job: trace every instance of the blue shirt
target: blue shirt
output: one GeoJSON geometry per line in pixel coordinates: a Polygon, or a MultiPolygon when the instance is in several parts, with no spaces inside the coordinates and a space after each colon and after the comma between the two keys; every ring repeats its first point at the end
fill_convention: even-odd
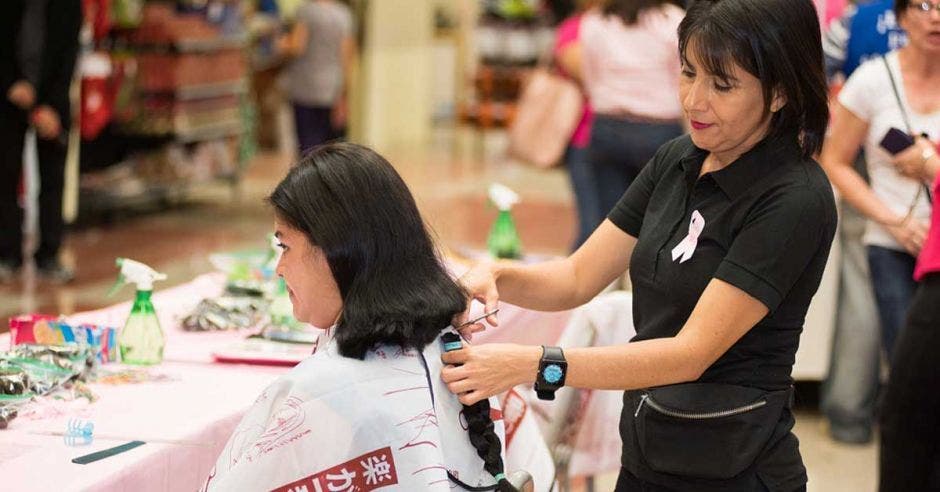
{"type": "Polygon", "coordinates": [[[846,56],[841,71],[847,78],[863,63],[869,59],[899,48],[906,44],[906,35],[898,24],[894,8],[894,0],[876,0],[869,3],[859,5],[850,22],[848,42],[846,48],[846,56]]]}

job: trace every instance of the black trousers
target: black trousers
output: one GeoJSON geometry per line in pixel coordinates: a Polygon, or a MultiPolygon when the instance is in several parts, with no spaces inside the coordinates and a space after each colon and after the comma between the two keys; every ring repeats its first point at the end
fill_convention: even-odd
{"type": "Polygon", "coordinates": [[[940,491],[940,277],[935,273],[929,275],[919,284],[903,327],[897,340],[891,363],[890,378],[885,390],[881,412],[880,491],[940,491]]]}
{"type": "Polygon", "coordinates": [[[324,106],[309,106],[294,102],[292,104],[299,155],[302,156],[314,147],[343,137],[343,131],[334,128],[331,121],[332,108],[324,106]]]}
{"type": "MultiPolygon", "coordinates": [[[[22,177],[23,167],[22,157],[26,130],[28,126],[25,112],[14,107],[4,100],[0,105],[0,259],[18,266],[22,264],[22,232],[23,210],[17,200],[17,189],[22,177]]],[[[38,200],[40,244],[34,255],[37,264],[47,263],[56,259],[61,245],[64,226],[62,211],[62,200],[64,184],[64,172],[67,149],[66,139],[46,140],[37,137],[37,147],[40,188],[38,200]]],[[[69,115],[60,115],[64,123],[68,121],[69,115]]],[[[63,129],[64,136],[68,129],[63,129]]]]}
{"type": "MultiPolygon", "coordinates": [[[[615,492],[677,492],[673,489],[644,481],[635,476],[625,468],[621,468],[615,488],[615,492]]],[[[805,492],[807,486],[803,485],[792,492],[805,492]]],[[[764,492],[768,490],[765,486],[753,492],[764,492]]]]}

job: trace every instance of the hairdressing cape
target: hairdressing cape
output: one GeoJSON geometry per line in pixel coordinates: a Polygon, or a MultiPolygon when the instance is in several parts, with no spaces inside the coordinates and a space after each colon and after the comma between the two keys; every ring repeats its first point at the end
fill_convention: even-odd
{"type": "MultiPolygon", "coordinates": [[[[251,406],[225,446],[202,490],[214,491],[267,490],[301,492],[395,490],[416,491],[433,490],[450,491],[453,487],[446,474],[447,470],[472,487],[495,484],[469,440],[461,404],[440,379],[442,346],[439,340],[423,349],[426,370],[419,352],[386,345],[369,351],[364,360],[342,357],[326,331],[313,355],[267,387],[251,406]]],[[[554,480],[554,469],[549,452],[523,399],[512,390],[504,397],[504,408],[491,398],[491,416],[503,446],[507,473],[521,469],[532,473],[537,491],[549,490],[554,480]]]]}

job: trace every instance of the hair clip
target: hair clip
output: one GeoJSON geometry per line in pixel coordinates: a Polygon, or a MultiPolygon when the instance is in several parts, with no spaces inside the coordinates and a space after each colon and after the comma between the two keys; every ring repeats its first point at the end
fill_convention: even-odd
{"type": "Polygon", "coordinates": [[[67,429],[63,437],[65,444],[69,446],[84,446],[92,443],[94,426],[93,422],[80,419],[70,419],[67,425],[67,429]]]}

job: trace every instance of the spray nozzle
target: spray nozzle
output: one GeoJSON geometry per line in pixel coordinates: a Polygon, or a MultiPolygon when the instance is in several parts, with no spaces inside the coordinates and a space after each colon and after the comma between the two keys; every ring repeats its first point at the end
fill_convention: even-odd
{"type": "Polygon", "coordinates": [[[499,183],[493,183],[489,188],[489,198],[498,209],[502,211],[507,211],[511,209],[513,205],[517,204],[520,200],[519,196],[516,192],[504,185],[499,183]]]}
{"type": "Polygon", "coordinates": [[[137,261],[125,258],[116,258],[116,264],[120,271],[117,281],[107,295],[111,296],[122,286],[128,283],[132,283],[136,285],[138,291],[148,291],[153,289],[153,282],[167,279],[165,274],[156,271],[147,265],[137,261]]]}

